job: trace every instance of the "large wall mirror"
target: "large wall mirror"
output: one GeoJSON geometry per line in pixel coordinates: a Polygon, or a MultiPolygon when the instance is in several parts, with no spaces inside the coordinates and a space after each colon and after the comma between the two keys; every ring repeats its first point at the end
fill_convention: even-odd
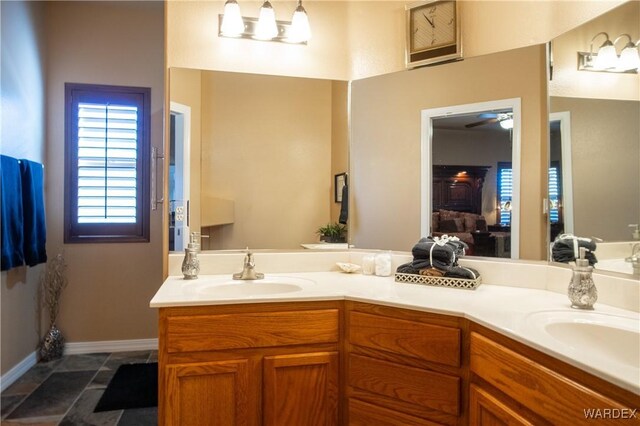
{"type": "MultiPolygon", "coordinates": [[[[640,2],[630,1],[552,40],[551,45],[551,79],[549,83],[550,107],[550,189],[557,188],[556,194],[551,191],[550,231],[552,240],[560,233],[569,233],[584,237],[596,237],[606,242],[631,241],[633,232],[628,224],[638,224],[640,220],[640,75],[635,73],[600,72],[577,70],[578,52],[589,52],[592,39],[595,52],[606,39],[600,32],[606,32],[613,42],[621,34],[628,34],[635,43],[640,39],[640,2]]],[[[624,37],[615,45],[619,53],[628,40],[624,37]]]]}
{"type": "Polygon", "coordinates": [[[203,249],[228,250],[249,248],[258,249],[302,249],[301,244],[318,242],[317,228],[338,221],[341,205],[335,198],[335,176],[348,172],[347,82],[326,80],[174,68],[170,72],[171,132],[169,195],[170,211],[170,247],[175,251],[181,250],[190,232],[199,231],[208,238],[202,239],[203,249]]]}
{"type": "Polygon", "coordinates": [[[351,109],[352,113],[351,171],[353,192],[352,241],[356,247],[393,249],[408,251],[423,234],[456,233],[474,247],[474,255],[546,260],[546,220],[542,211],[542,199],[546,193],[546,159],[543,155],[547,140],[546,123],[546,49],[542,44],[468,59],[457,62],[395,73],[352,82],[351,109]],[[512,168],[523,177],[513,187],[508,199],[498,197],[499,178],[512,168]],[[501,126],[514,118],[519,121],[513,133],[501,126]],[[432,125],[425,125],[424,113],[436,111],[428,120],[432,125]],[[487,241],[474,240],[473,236],[486,237],[487,241]]]}

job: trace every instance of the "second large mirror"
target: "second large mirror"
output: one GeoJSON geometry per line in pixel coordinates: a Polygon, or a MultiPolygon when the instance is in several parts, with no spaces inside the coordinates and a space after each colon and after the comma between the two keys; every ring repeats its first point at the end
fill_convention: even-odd
{"type": "Polygon", "coordinates": [[[340,188],[348,171],[347,82],[326,80],[172,68],[170,72],[170,97],[172,110],[170,176],[170,245],[172,250],[181,250],[189,232],[200,231],[209,238],[203,240],[203,249],[242,249],[246,247],[262,249],[301,249],[301,244],[318,242],[318,228],[338,221],[342,205],[340,188]]]}
{"type": "MultiPolygon", "coordinates": [[[[607,242],[632,240],[633,230],[629,225],[637,224],[640,219],[640,79],[639,73],[579,70],[575,62],[580,51],[589,52],[591,43],[595,52],[605,39],[604,32],[613,40],[627,33],[634,42],[640,39],[640,2],[631,1],[554,39],[552,43],[552,77],[549,85],[551,122],[550,175],[552,186],[558,188],[557,194],[549,194],[552,201],[551,220],[551,240],[559,233],[566,232],[585,237],[596,237],[607,242]]],[[[619,53],[627,39],[623,36],[616,46],[619,53]]]]}

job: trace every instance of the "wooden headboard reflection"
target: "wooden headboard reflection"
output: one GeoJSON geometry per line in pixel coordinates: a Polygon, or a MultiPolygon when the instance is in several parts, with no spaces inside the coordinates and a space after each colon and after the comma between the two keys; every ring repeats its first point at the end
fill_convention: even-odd
{"type": "Polygon", "coordinates": [[[478,214],[482,214],[482,190],[486,173],[492,166],[437,165],[433,165],[433,182],[432,201],[433,211],[437,211],[441,209],[448,210],[468,212],[478,214]]]}

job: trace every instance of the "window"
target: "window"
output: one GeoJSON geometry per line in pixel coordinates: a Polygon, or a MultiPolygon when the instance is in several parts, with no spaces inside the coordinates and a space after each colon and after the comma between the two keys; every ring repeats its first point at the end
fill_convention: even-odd
{"type": "Polygon", "coordinates": [[[555,224],[560,222],[560,203],[562,191],[561,190],[559,175],[560,171],[559,162],[553,161],[549,170],[549,217],[550,223],[555,224]]]}
{"type": "Polygon", "coordinates": [[[497,189],[499,208],[499,224],[503,226],[510,226],[511,220],[512,192],[513,194],[513,178],[511,162],[498,162],[497,189]]]}
{"type": "Polygon", "coordinates": [[[148,155],[150,144],[150,88],[139,88],[66,83],[65,91],[65,242],[149,242],[149,186],[148,155]]]}

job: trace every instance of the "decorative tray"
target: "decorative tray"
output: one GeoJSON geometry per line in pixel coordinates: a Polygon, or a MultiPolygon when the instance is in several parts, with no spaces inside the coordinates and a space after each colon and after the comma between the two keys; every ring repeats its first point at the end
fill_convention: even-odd
{"type": "Polygon", "coordinates": [[[415,274],[395,273],[395,281],[401,283],[415,284],[436,286],[474,290],[481,284],[481,277],[479,276],[475,279],[463,279],[444,277],[437,277],[415,274]]]}

